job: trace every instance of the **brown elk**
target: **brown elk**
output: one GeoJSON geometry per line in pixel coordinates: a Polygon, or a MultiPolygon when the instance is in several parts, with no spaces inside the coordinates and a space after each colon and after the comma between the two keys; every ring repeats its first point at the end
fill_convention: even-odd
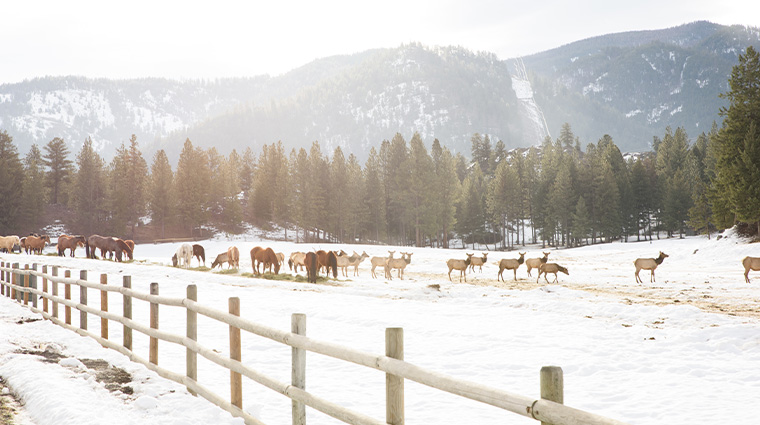
{"type": "Polygon", "coordinates": [[[371,269],[372,278],[376,278],[375,267],[382,266],[386,272],[387,276],[387,264],[389,260],[393,258],[394,251],[389,251],[389,257],[372,257],[370,260],[372,266],[371,269]]]}
{"type": "Polygon", "coordinates": [[[487,257],[488,253],[483,253],[483,257],[472,257],[470,267],[470,271],[474,273],[474,267],[477,266],[479,267],[479,271],[482,272],[482,267],[487,261],[487,257]]]}
{"type": "Polygon", "coordinates": [[[552,284],[558,282],[558,278],[557,273],[560,272],[569,275],[568,269],[555,263],[544,263],[539,266],[539,272],[537,280],[537,284],[540,276],[543,272],[546,282],[549,283],[547,277],[546,277],[548,273],[552,273],[556,276],[552,284]]]}
{"type": "Polygon", "coordinates": [[[448,275],[451,282],[452,280],[450,275],[452,270],[460,270],[460,283],[463,275],[466,283],[466,272],[471,262],[473,254],[466,254],[468,258],[464,260],[458,259],[449,259],[446,263],[448,267],[448,275]]]}
{"type": "Polygon", "coordinates": [[[748,276],[750,270],[755,271],[760,271],[760,257],[751,257],[747,256],[742,261],[745,271],[744,275],[746,283],[750,283],[750,280],[748,276]]]}
{"type": "Polygon", "coordinates": [[[639,276],[640,269],[650,270],[650,283],[656,281],[655,276],[655,269],[669,256],[660,251],[658,258],[639,258],[634,261],[636,282],[639,283],[643,283],[639,276]]]}
{"type": "Polygon", "coordinates": [[[527,259],[525,262],[527,268],[527,272],[530,277],[532,268],[538,269],[540,265],[547,262],[550,252],[542,252],[544,256],[541,258],[535,258],[527,259]]]}
{"type": "Polygon", "coordinates": [[[504,281],[502,273],[505,269],[514,271],[514,279],[516,282],[516,272],[520,265],[524,263],[524,256],[526,253],[517,253],[521,256],[517,259],[504,259],[500,260],[499,265],[499,271],[497,277],[497,281],[501,280],[504,281]]]}
{"type": "Polygon", "coordinates": [[[398,277],[403,281],[403,273],[406,266],[410,264],[413,253],[405,253],[401,252],[402,257],[398,259],[392,258],[388,260],[386,267],[386,278],[392,279],[391,273],[393,269],[398,269],[398,277]]]}

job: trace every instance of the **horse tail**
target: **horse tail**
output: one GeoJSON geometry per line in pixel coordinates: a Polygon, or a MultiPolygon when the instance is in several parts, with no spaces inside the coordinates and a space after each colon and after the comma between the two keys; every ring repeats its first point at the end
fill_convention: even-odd
{"type": "Polygon", "coordinates": [[[305,261],[307,266],[308,281],[312,283],[316,283],[317,277],[317,269],[318,265],[317,254],[309,253],[306,257],[305,261]]]}
{"type": "Polygon", "coordinates": [[[90,250],[89,241],[87,238],[85,241],[86,256],[87,258],[91,258],[90,254],[90,250]]]}
{"type": "Polygon", "coordinates": [[[334,278],[338,278],[337,258],[336,254],[332,251],[331,251],[328,256],[328,260],[329,266],[333,271],[334,278]]]}

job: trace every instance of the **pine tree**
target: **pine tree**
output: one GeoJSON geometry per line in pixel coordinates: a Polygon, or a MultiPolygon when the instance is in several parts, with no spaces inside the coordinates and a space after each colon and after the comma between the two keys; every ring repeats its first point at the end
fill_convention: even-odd
{"type": "Polygon", "coordinates": [[[438,195],[433,193],[432,188],[434,173],[432,161],[423,142],[419,134],[415,133],[410,141],[410,154],[406,165],[410,171],[409,190],[413,220],[413,224],[415,231],[415,246],[423,246],[423,234],[430,233],[435,230],[435,216],[432,199],[438,195]]]}
{"type": "Polygon", "coordinates": [[[336,236],[339,242],[344,242],[344,232],[346,228],[346,205],[347,200],[345,196],[347,193],[349,184],[348,179],[348,173],[346,161],[342,150],[339,146],[334,149],[332,160],[330,163],[330,183],[329,188],[330,192],[329,197],[331,201],[329,204],[330,228],[332,234],[336,236]]]}
{"type": "Polygon", "coordinates": [[[209,190],[210,174],[206,153],[200,149],[196,149],[187,138],[180,154],[174,181],[177,205],[177,217],[180,223],[191,235],[195,235],[195,229],[199,230],[198,234],[202,237],[202,226],[208,222],[209,216],[209,190]]]}
{"type": "Polygon", "coordinates": [[[760,235],[760,195],[757,182],[757,171],[760,167],[760,153],[758,131],[760,122],[760,55],[751,45],[743,55],[739,55],[739,63],[733,67],[729,81],[730,91],[720,96],[728,100],[728,107],[721,108],[720,113],[724,118],[723,125],[716,136],[710,139],[715,155],[715,175],[712,180],[714,193],[719,194],[713,198],[715,209],[720,212],[726,211],[734,213],[738,221],[755,224],[760,235]]]}
{"type": "Polygon", "coordinates": [[[372,238],[377,242],[385,238],[386,232],[386,206],[384,188],[385,186],[382,180],[382,174],[379,155],[373,146],[370,150],[364,169],[364,179],[366,183],[364,190],[363,201],[368,210],[367,228],[372,238]]]}
{"type": "Polygon", "coordinates": [[[148,197],[149,201],[148,208],[151,218],[152,223],[161,226],[161,238],[165,238],[165,226],[171,222],[174,215],[174,200],[173,182],[174,176],[166,154],[164,150],[158,150],[154,156],[151,168],[150,181],[148,197]]]}
{"type": "Polygon", "coordinates": [[[69,158],[70,153],[63,139],[56,137],[49,142],[44,146],[45,154],[43,158],[45,165],[50,169],[47,173],[47,186],[50,190],[50,202],[53,204],[58,204],[64,187],[69,182],[73,169],[73,162],[69,158]]]}
{"type": "Polygon", "coordinates": [[[23,212],[22,214],[24,226],[30,230],[38,231],[45,208],[45,202],[46,196],[44,164],[41,153],[35,143],[31,147],[24,160],[23,185],[22,191],[23,195],[23,212]]]}
{"type": "Polygon", "coordinates": [[[591,229],[591,221],[586,201],[582,196],[579,196],[575,208],[574,212],[572,215],[572,224],[571,231],[572,237],[575,241],[579,241],[582,239],[587,239],[591,229]]]}
{"type": "Polygon", "coordinates": [[[435,195],[433,199],[434,209],[436,213],[436,223],[440,228],[435,231],[441,235],[441,244],[444,248],[448,248],[449,233],[454,227],[456,223],[456,208],[461,192],[461,184],[457,175],[455,159],[451,152],[448,148],[441,148],[440,143],[436,138],[433,144],[432,150],[435,176],[433,186],[435,195]]]}
{"type": "Polygon", "coordinates": [[[21,221],[22,209],[21,203],[23,166],[19,158],[17,148],[13,142],[12,137],[4,130],[0,132],[0,201],[0,235],[15,234],[21,221]]]}
{"type": "Polygon", "coordinates": [[[77,157],[77,171],[75,175],[72,192],[75,212],[77,219],[75,225],[77,232],[87,234],[102,233],[106,230],[109,218],[107,205],[108,195],[104,181],[106,181],[106,173],[104,161],[94,149],[92,140],[88,137],[85,141],[77,157]]]}

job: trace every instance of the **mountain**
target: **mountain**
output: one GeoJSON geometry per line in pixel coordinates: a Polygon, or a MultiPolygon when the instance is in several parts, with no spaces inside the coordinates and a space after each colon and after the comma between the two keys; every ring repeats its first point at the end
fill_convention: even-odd
{"type": "Polygon", "coordinates": [[[48,77],[0,85],[0,128],[12,135],[23,155],[32,143],[43,145],[54,137],[64,137],[75,154],[87,136],[92,138],[102,155],[109,159],[116,147],[135,133],[147,159],[161,147],[175,160],[186,137],[202,148],[215,147],[222,153],[251,147],[257,153],[261,145],[281,141],[288,149],[310,146],[316,139],[327,153],[338,147],[365,159],[369,149],[398,132],[408,139],[417,131],[429,145],[435,137],[454,150],[470,155],[470,137],[476,132],[504,142],[507,148],[536,145],[567,122],[584,146],[609,133],[624,152],[648,150],[654,136],[663,136],[666,127],[684,127],[692,138],[721,120],[717,111],[726,103],[717,96],[728,90],[727,80],[738,57],[749,45],[760,47],[760,30],[753,28],[697,22],[669,29],[611,34],[579,41],[527,57],[502,60],[487,52],[474,53],[459,47],[428,47],[416,44],[319,59],[280,76],[205,81],[175,81],[163,79],[115,80],[74,77],[48,77]]]}

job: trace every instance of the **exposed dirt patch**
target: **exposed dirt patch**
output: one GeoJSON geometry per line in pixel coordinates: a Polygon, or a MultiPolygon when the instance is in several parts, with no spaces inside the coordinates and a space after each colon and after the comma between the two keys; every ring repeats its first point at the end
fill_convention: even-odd
{"type": "Polygon", "coordinates": [[[24,410],[20,402],[6,387],[1,377],[0,379],[0,425],[14,425],[18,423],[16,420],[17,416],[24,410]]]}
{"type": "Polygon", "coordinates": [[[48,345],[44,350],[21,350],[19,353],[39,356],[43,358],[42,362],[49,363],[58,363],[61,359],[65,357],[54,348],[48,345]]]}
{"type": "Polygon", "coordinates": [[[40,318],[26,318],[17,321],[16,324],[23,324],[35,322],[43,320],[40,318]]]}
{"type": "Polygon", "coordinates": [[[130,395],[134,393],[133,388],[125,384],[132,382],[132,376],[122,368],[112,366],[104,360],[98,359],[79,359],[87,368],[96,372],[95,378],[97,382],[103,383],[108,390],[112,392],[118,391],[130,395]]]}

